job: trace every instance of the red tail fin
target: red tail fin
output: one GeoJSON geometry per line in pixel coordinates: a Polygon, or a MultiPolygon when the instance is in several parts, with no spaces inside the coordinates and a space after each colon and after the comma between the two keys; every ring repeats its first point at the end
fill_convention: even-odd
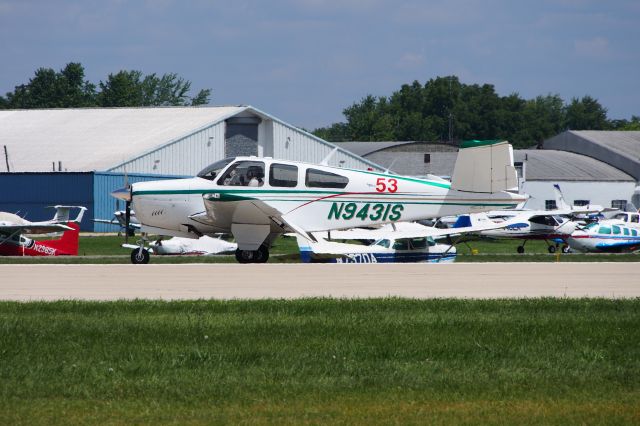
{"type": "Polygon", "coordinates": [[[79,243],[79,224],[72,222],[68,222],[66,225],[74,229],[73,230],[65,231],[59,239],[41,241],[38,243],[57,250],[57,255],[70,255],[74,256],[78,255],[79,243]]]}

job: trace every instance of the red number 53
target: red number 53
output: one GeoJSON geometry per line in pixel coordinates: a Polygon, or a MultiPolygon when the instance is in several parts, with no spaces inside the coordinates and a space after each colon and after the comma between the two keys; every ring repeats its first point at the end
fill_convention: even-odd
{"type": "Polygon", "coordinates": [[[376,184],[376,191],[379,192],[383,192],[387,191],[388,192],[395,193],[397,190],[397,180],[393,178],[389,178],[389,179],[381,177],[377,179],[376,184]]]}

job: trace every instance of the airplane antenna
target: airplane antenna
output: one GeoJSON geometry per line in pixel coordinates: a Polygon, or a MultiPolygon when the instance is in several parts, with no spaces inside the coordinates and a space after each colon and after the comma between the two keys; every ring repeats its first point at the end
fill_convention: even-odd
{"type": "Polygon", "coordinates": [[[330,165],[328,163],[329,161],[338,150],[338,147],[335,147],[319,164],[321,165],[326,166],[330,165]]]}
{"type": "Polygon", "coordinates": [[[385,171],[384,173],[386,174],[390,174],[391,169],[397,160],[399,158],[397,157],[395,158],[394,158],[388,167],[385,171]]]}
{"type": "Polygon", "coordinates": [[[6,165],[7,172],[10,172],[9,160],[7,147],[8,146],[4,145],[4,150],[6,165]]]}

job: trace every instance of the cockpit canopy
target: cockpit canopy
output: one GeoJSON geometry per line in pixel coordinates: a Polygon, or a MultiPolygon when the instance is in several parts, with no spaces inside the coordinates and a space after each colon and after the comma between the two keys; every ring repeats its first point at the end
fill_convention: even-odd
{"type": "Polygon", "coordinates": [[[198,173],[197,176],[198,177],[209,180],[214,180],[223,169],[233,161],[235,160],[235,157],[229,157],[218,161],[208,166],[198,173]]]}
{"type": "Polygon", "coordinates": [[[216,182],[219,186],[237,186],[260,187],[266,184],[272,187],[279,187],[292,188],[297,186],[302,179],[307,188],[324,188],[341,189],[347,187],[350,178],[318,168],[301,164],[288,164],[277,160],[247,159],[225,158],[207,167],[198,173],[198,177],[216,182]]]}

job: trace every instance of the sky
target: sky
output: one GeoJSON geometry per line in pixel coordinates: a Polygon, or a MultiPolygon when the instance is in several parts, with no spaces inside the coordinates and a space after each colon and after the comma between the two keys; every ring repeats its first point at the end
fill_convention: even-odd
{"type": "Polygon", "coordinates": [[[540,95],[559,94],[565,101],[590,94],[608,109],[609,118],[628,118],[640,114],[640,0],[329,0],[84,0],[0,0],[0,94],[28,81],[40,66],[60,70],[69,62],[81,62],[89,80],[95,83],[120,70],[139,70],[146,74],[175,72],[192,83],[192,96],[201,88],[212,88],[212,105],[251,105],[290,123],[310,130],[344,120],[342,110],[369,94],[388,97],[403,84],[417,80],[422,83],[438,76],[456,75],[465,84],[493,84],[500,95],[518,94],[527,99],[540,95]]]}

